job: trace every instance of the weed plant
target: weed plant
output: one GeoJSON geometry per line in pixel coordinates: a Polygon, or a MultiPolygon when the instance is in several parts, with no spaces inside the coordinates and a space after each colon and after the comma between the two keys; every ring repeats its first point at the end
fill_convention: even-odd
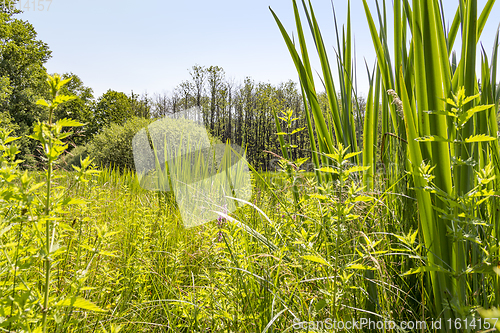
{"type": "MultiPolygon", "coordinates": [[[[0,129],[0,329],[9,332],[330,332],[334,322],[358,322],[363,319],[390,323],[390,331],[405,332],[402,322],[427,323],[420,331],[435,332],[430,323],[442,319],[442,330],[462,332],[491,331],[500,316],[498,262],[499,245],[498,199],[499,153],[497,119],[499,92],[496,83],[497,44],[490,64],[483,51],[480,74],[475,71],[476,44],[495,1],[488,1],[479,16],[476,1],[461,1],[451,27],[444,27],[442,7],[437,0],[394,2],[395,61],[391,59],[387,41],[386,8],[377,3],[378,31],[367,3],[363,2],[378,60],[374,71],[368,71],[372,86],[368,99],[362,144],[356,137],[352,101],[354,80],[351,57],[350,10],[343,38],[337,38],[341,96],[335,90],[325,47],[311,4],[301,3],[320,59],[333,124],[327,124],[319,107],[297,2],[293,3],[300,54],[276,15],[276,20],[298,71],[303,91],[314,173],[300,171],[305,160],[294,161],[289,139],[293,113],[274,113],[281,146],[281,170],[275,173],[258,173],[250,166],[253,190],[250,200],[238,199],[239,208],[230,213],[222,209],[212,221],[186,230],[174,193],[144,190],[135,172],[106,169],[96,172],[87,158],[72,172],[54,170],[53,165],[66,147],[63,141],[69,134],[62,128],[81,125],[70,120],[53,121],[51,115],[57,105],[69,99],[56,93],[65,82],[56,76],[49,78],[53,99],[39,102],[49,108],[49,122],[36,125],[32,137],[43,145],[46,167],[42,174],[20,171],[13,138],[0,129]],[[462,50],[459,62],[450,54],[458,31],[462,30],[462,50]],[[376,156],[381,157],[386,169],[376,170],[376,156]],[[482,79],[480,92],[477,77],[482,79]]],[[[353,325],[344,331],[360,332],[385,330],[353,325]]]]}

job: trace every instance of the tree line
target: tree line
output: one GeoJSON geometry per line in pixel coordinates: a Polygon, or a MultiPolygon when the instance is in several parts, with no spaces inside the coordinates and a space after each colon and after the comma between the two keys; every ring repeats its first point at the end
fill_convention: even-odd
{"type": "MultiPolygon", "coordinates": [[[[241,83],[227,77],[223,67],[194,65],[189,71],[190,79],[181,82],[169,93],[142,94],[117,92],[111,89],[95,99],[92,88],[86,86],[75,73],[64,73],[63,78],[73,78],[63,89],[62,93],[77,97],[57,109],[54,116],[59,119],[72,118],[86,124],[71,137],[72,147],[84,145],[90,142],[94,136],[112,124],[123,124],[133,117],[152,119],[168,116],[195,107],[199,108],[203,122],[210,134],[222,142],[229,141],[247,149],[247,157],[254,167],[264,170],[275,169],[276,155],[281,155],[275,120],[280,121],[282,128],[290,135],[285,135],[293,159],[311,156],[308,132],[302,129],[307,127],[303,100],[297,84],[291,80],[277,85],[255,81],[248,76],[241,83]],[[283,114],[292,111],[294,120],[288,127],[283,114]]],[[[47,44],[37,39],[36,31],[29,22],[14,18],[19,11],[0,3],[0,24],[2,28],[0,35],[0,119],[2,126],[10,128],[18,136],[22,137],[20,148],[25,167],[36,166],[39,154],[37,146],[26,137],[37,121],[43,121],[47,117],[45,110],[36,104],[37,99],[48,97],[49,91],[45,83],[47,71],[44,65],[51,56],[51,52],[47,44]]],[[[325,95],[320,94],[320,103],[328,118],[328,104],[325,95]]]]}

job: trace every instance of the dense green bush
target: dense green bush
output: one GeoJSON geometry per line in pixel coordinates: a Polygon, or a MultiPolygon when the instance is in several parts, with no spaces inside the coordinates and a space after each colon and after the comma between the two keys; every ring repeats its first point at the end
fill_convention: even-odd
{"type": "Polygon", "coordinates": [[[134,169],[134,162],[132,148],[132,140],[135,134],[141,129],[149,125],[153,121],[150,119],[134,117],[127,121],[124,125],[113,123],[98,133],[86,147],[87,152],[97,165],[115,167],[122,169],[134,169]]]}
{"type": "MultiPolygon", "coordinates": [[[[94,161],[98,165],[123,169],[135,170],[132,143],[134,136],[142,129],[148,127],[148,133],[157,150],[160,159],[163,159],[163,137],[166,136],[171,151],[177,151],[181,142],[185,150],[189,142],[204,142],[202,146],[206,147],[209,144],[221,143],[207,133],[203,126],[200,126],[190,120],[184,119],[175,119],[169,118],[153,120],[137,117],[133,117],[123,125],[114,123],[110,125],[94,137],[90,143],[84,148],[75,149],[73,155],[75,156],[68,157],[66,161],[69,165],[78,165],[80,157],[86,157],[87,153],[94,161]],[[154,122],[153,126],[147,126],[154,122]],[[204,143],[208,136],[208,140],[204,143]]],[[[154,168],[153,164],[148,167],[154,168]]]]}

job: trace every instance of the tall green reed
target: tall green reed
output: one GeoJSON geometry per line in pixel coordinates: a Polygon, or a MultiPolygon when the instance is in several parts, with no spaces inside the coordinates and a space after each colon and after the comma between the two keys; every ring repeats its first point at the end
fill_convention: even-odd
{"type": "MultiPolygon", "coordinates": [[[[480,184],[494,190],[500,168],[493,168],[496,179],[483,184],[476,175],[489,173],[491,160],[498,161],[497,121],[498,103],[498,89],[496,83],[496,66],[498,38],[494,48],[491,66],[483,52],[481,73],[476,73],[477,44],[495,1],[488,1],[482,11],[478,10],[477,1],[461,1],[449,30],[445,25],[443,7],[438,0],[414,1],[403,0],[393,1],[394,49],[392,60],[388,38],[387,11],[385,2],[376,1],[376,13],[381,28],[377,29],[369,4],[363,0],[365,12],[377,58],[377,67],[369,76],[370,88],[364,120],[362,164],[370,169],[365,173],[364,182],[372,190],[375,175],[376,155],[373,149],[382,145],[381,158],[386,165],[391,163],[396,172],[388,177],[387,187],[392,188],[407,171],[411,176],[411,181],[402,190],[417,197],[419,209],[419,233],[425,247],[426,266],[418,269],[427,275],[428,300],[434,317],[454,318],[467,316],[474,302],[470,288],[481,288],[473,292],[488,292],[489,287],[477,281],[495,279],[498,288],[498,277],[476,272],[470,268],[481,262],[491,268],[498,252],[494,247],[492,257],[484,258],[480,250],[487,250],[491,240],[481,223],[464,226],[461,216],[467,210],[469,219],[483,221],[498,235],[497,201],[487,192],[482,192],[480,209],[469,210],[471,203],[463,197],[474,194],[480,184]],[[452,52],[459,29],[463,34],[459,61],[452,52]],[[451,218],[442,212],[449,212],[449,200],[462,201],[463,205],[454,209],[451,218]],[[482,241],[478,244],[469,239],[458,237],[460,233],[478,235],[482,241]],[[378,142],[377,131],[380,123],[382,142],[378,142]],[[478,81],[479,76],[483,81],[480,96],[478,81]],[[381,106],[380,119],[376,116],[381,106]]],[[[295,64],[305,96],[305,107],[310,106],[313,118],[308,130],[317,129],[318,146],[312,150],[327,154],[332,152],[333,138],[346,146],[357,147],[348,132],[352,111],[347,105],[353,95],[350,56],[351,40],[347,37],[342,45],[337,42],[341,100],[336,99],[330,64],[311,3],[302,2],[320,61],[326,91],[328,95],[334,124],[330,131],[317,106],[317,95],[297,4],[292,1],[300,49],[300,54],[276,15],[272,12],[295,64]]],[[[350,36],[350,11],[348,11],[346,36],[350,36]]],[[[323,183],[325,179],[318,176],[318,182],[323,183]]]]}

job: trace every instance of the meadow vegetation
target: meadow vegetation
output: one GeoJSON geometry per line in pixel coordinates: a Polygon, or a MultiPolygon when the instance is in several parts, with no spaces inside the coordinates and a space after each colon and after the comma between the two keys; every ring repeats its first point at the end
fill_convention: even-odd
{"type": "MultiPolygon", "coordinates": [[[[45,121],[35,123],[29,138],[40,147],[40,170],[23,170],[17,143],[28,139],[12,136],[14,127],[1,125],[0,141],[0,332],[332,332],[333,323],[366,320],[389,323],[390,327],[351,327],[345,331],[406,331],[401,323],[428,323],[421,331],[473,332],[500,329],[500,279],[499,262],[500,250],[498,109],[500,101],[500,87],[497,83],[498,33],[491,58],[482,49],[480,71],[476,71],[477,42],[495,1],[478,8],[476,1],[462,0],[449,29],[444,23],[444,14],[438,1],[393,1],[394,28],[388,29],[386,4],[377,2],[376,14],[363,2],[377,56],[375,67],[367,70],[372,87],[362,109],[354,87],[350,14],[337,41],[337,59],[330,63],[312,5],[302,0],[302,15],[296,0],[292,1],[296,27],[295,42],[271,10],[299,74],[302,104],[300,113],[275,96],[266,102],[266,111],[253,123],[263,136],[272,132],[276,149],[264,153],[279,160],[277,170],[265,172],[259,168],[269,157],[255,159],[250,165],[252,197],[232,213],[222,212],[212,222],[186,229],[174,192],[146,190],[133,167],[132,137],[155,120],[150,117],[132,118],[101,124],[91,140],[67,155],[69,137],[78,128],[91,132],[96,128],[67,118],[60,112],[79,99],[65,88],[72,82],[65,76],[48,76],[45,97],[36,102],[45,121]],[[309,27],[320,61],[325,93],[317,92],[303,27],[309,27]],[[462,34],[459,56],[452,52],[459,30],[462,34]],[[332,62],[337,65],[341,84],[333,84],[332,62]],[[394,45],[388,45],[387,33],[394,33],[394,45]],[[441,319],[441,330],[430,326],[441,319]],[[378,17],[380,29],[372,17],[378,17]]],[[[239,123],[210,121],[209,103],[203,120],[209,131],[211,144],[226,142],[229,126],[239,123]]],[[[104,101],[119,100],[130,108],[133,103],[121,95],[111,92],[100,100],[101,114],[115,110],[104,101]]],[[[212,80],[220,72],[211,67],[212,80]]]]}

